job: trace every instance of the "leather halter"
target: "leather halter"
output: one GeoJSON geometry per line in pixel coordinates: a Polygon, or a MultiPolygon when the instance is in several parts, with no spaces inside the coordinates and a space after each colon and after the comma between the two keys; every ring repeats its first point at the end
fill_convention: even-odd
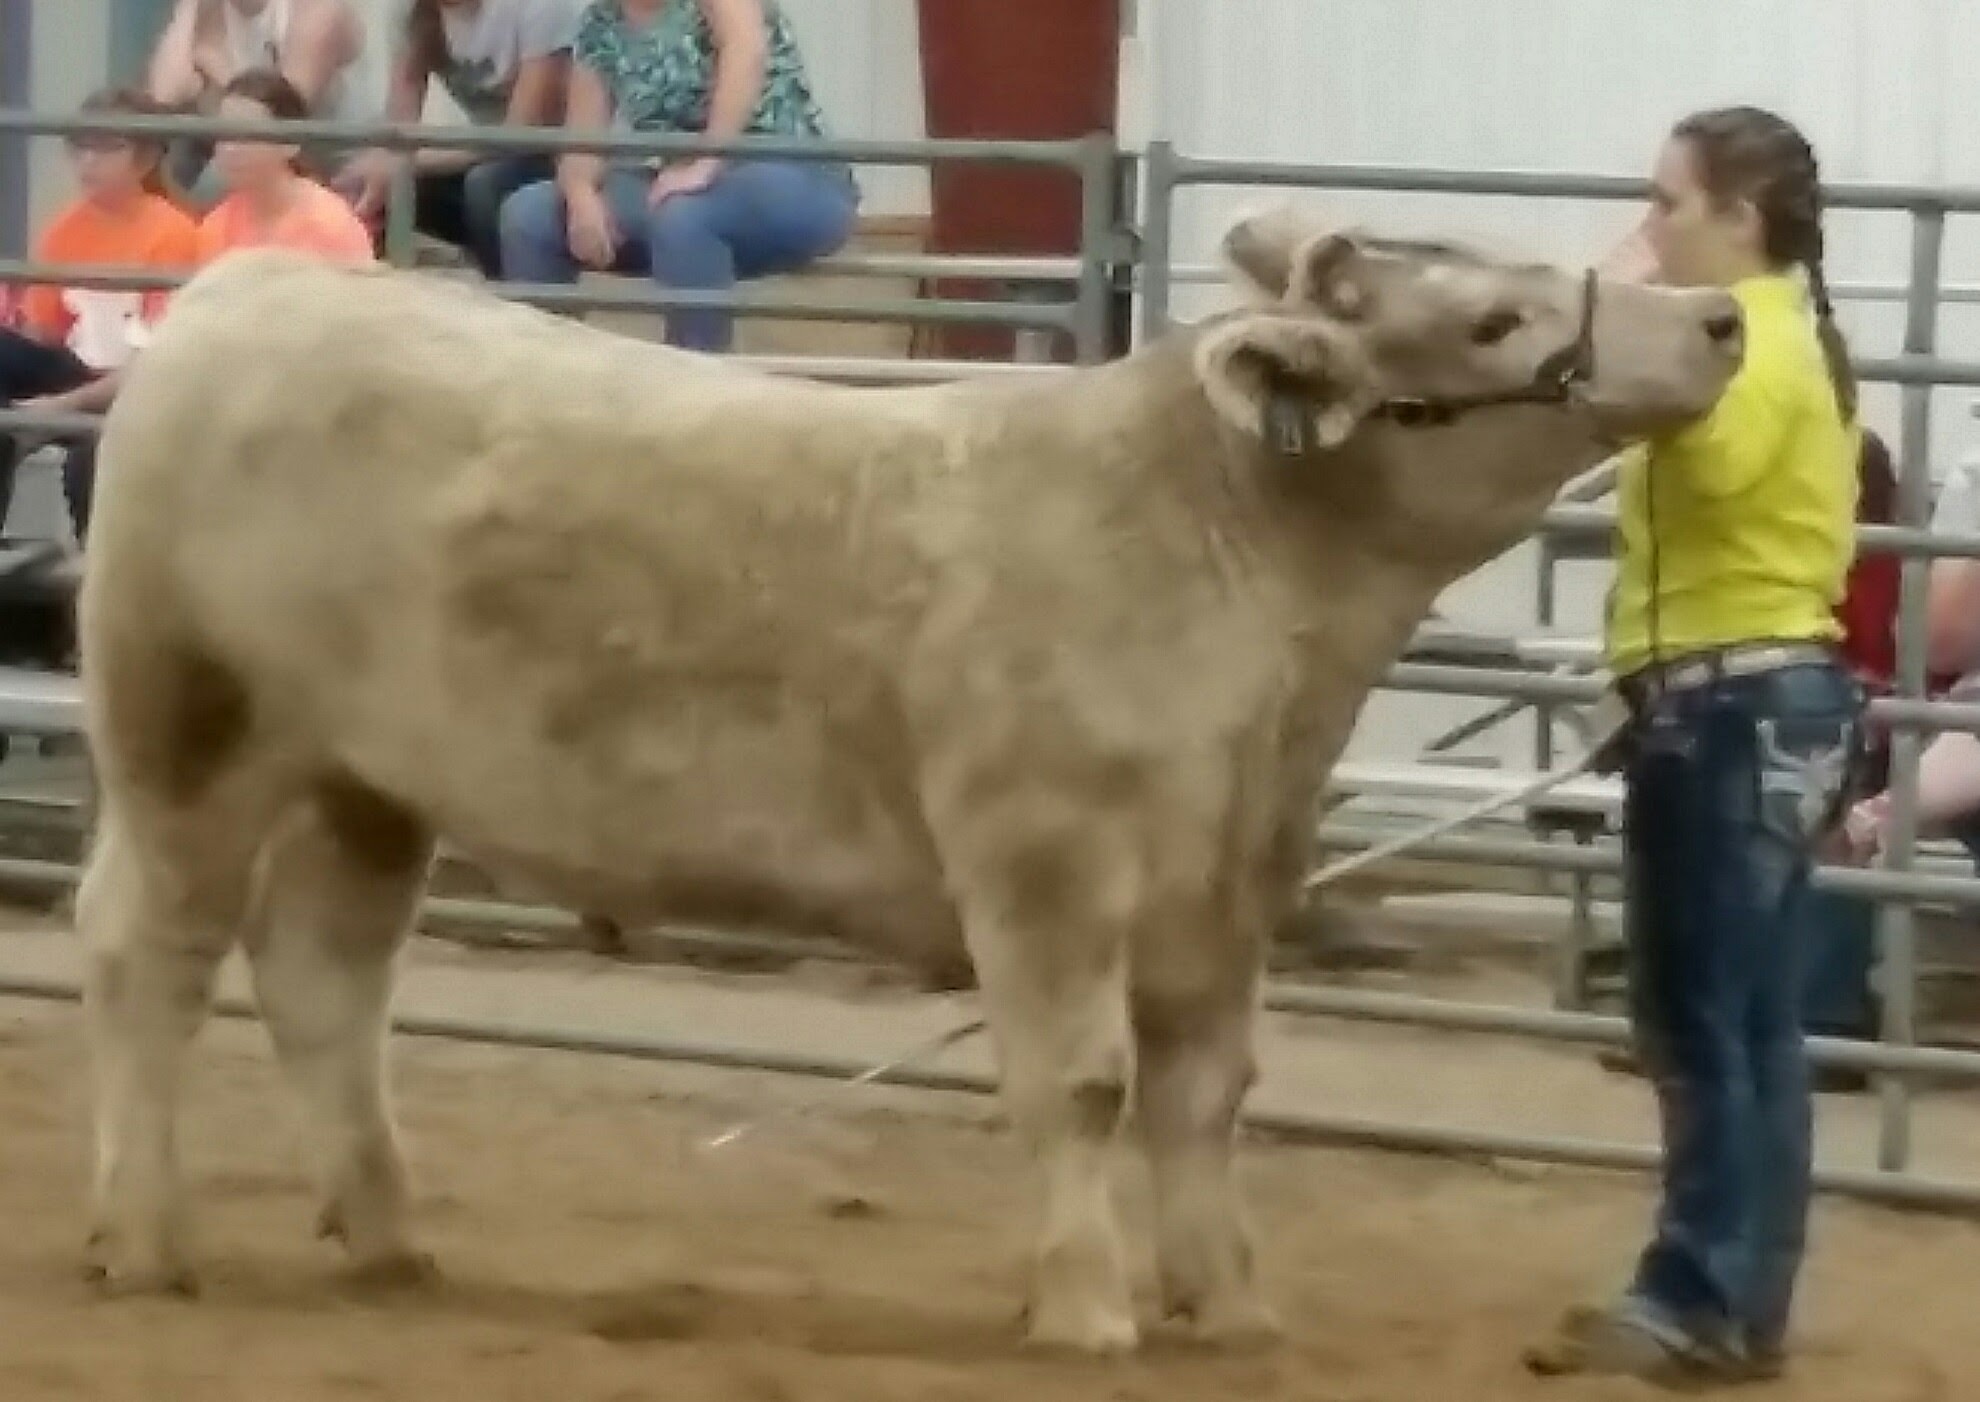
{"type": "MultiPolygon", "coordinates": [[[[1576,339],[1542,359],[1530,383],[1513,390],[1433,398],[1408,396],[1391,397],[1377,404],[1369,416],[1387,419],[1404,428],[1444,427],[1477,409],[1516,405],[1557,405],[1571,402],[1575,387],[1592,379],[1595,370],[1593,333],[1597,299],[1597,273],[1591,268],[1584,274],[1581,319],[1576,339]]],[[[1289,456],[1303,455],[1311,446],[1310,408],[1290,384],[1274,387],[1265,400],[1263,426],[1267,439],[1289,456]]]]}

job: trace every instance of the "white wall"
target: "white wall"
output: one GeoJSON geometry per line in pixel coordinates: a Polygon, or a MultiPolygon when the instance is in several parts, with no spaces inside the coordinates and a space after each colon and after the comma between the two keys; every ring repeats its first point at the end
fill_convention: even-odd
{"type": "MultiPolygon", "coordinates": [[[[1645,173],[1665,129],[1688,109],[1737,101],[1776,107],[1810,133],[1829,180],[1980,184],[1980,112],[1960,58],[1980,49],[1980,0],[1489,0],[1142,0],[1148,110],[1156,132],[1190,155],[1293,162],[1524,169],[1606,174],[1645,173]]],[[[1596,256],[1638,216],[1631,204],[1317,192],[1304,197],[1371,224],[1486,238],[1572,264],[1596,256]]],[[[1902,215],[1833,214],[1829,225],[1833,281],[1900,283],[1907,267],[1908,222],[1902,215]]],[[[1444,601],[1452,616],[1485,629],[1531,627],[1535,568],[1530,546],[1465,582],[1444,601]]],[[[1372,701],[1356,751],[1400,757],[1485,703],[1382,695],[1372,701]]],[[[1266,191],[1186,190],[1178,207],[1178,263],[1205,264],[1233,214],[1266,191]]],[[[1967,391],[1942,391],[1935,397],[1934,458],[1939,465],[1980,445],[1967,391]]],[[[1849,305],[1842,320],[1862,353],[1895,354],[1903,326],[1901,307],[1849,305]]],[[[1565,624],[1590,631],[1597,626],[1606,565],[1563,571],[1565,624]]],[[[1952,222],[1945,266],[1949,283],[1980,283],[1980,218],[1952,222]]],[[[1980,359],[1980,312],[1953,307],[1941,322],[1945,353],[1980,359]]],[[[1530,764],[1530,722],[1466,751],[1530,764]]],[[[1866,391],[1866,419],[1896,440],[1897,394],[1879,386],[1866,391]]],[[[1216,303],[1217,292],[1178,293],[1177,313],[1193,317],[1216,303]]]]}
{"type": "MultiPolygon", "coordinates": [[[[919,140],[925,133],[919,62],[917,12],[914,0],[780,0],[799,36],[820,101],[835,135],[846,139],[919,140]]],[[[927,214],[929,207],[928,181],[922,168],[865,165],[858,168],[868,214],[927,214]]]]}

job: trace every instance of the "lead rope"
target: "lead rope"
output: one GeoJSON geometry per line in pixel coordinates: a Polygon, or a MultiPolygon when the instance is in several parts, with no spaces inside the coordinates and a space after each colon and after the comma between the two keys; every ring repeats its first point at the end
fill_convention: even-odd
{"type": "Polygon", "coordinates": [[[1441,820],[1370,847],[1327,866],[1306,879],[1301,889],[1307,894],[1363,868],[1400,855],[1489,816],[1534,800],[1589,772],[1601,762],[1619,728],[1600,737],[1572,764],[1547,772],[1521,788],[1486,799],[1441,820]]]}
{"type": "Polygon", "coordinates": [[[767,1125],[794,1118],[827,1102],[827,1098],[871,1083],[964,1041],[987,1027],[983,1018],[976,1017],[924,1041],[888,1060],[874,1065],[848,1079],[835,1084],[830,1091],[805,1105],[790,1105],[749,1120],[739,1121],[720,1133],[701,1142],[700,1149],[711,1152],[725,1148],[767,1125]]]}
{"type": "MultiPolygon", "coordinates": [[[[1519,789],[1493,797],[1433,823],[1368,848],[1321,869],[1302,882],[1302,892],[1308,894],[1367,867],[1401,855],[1471,823],[1542,796],[1601,765],[1629,718],[1619,703],[1608,714],[1598,715],[1591,725],[1591,737],[1585,752],[1575,762],[1548,772],[1519,789]]],[[[977,1015],[841,1082],[810,1102],[787,1106],[731,1125],[723,1131],[699,1142],[703,1152],[714,1152],[730,1146],[762,1128],[799,1117],[859,1087],[867,1085],[953,1047],[986,1029],[986,1020],[977,1015]]]]}

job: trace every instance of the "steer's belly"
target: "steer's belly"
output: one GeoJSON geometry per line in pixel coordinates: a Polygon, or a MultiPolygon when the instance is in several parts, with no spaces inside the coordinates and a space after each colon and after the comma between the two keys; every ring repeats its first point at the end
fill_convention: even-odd
{"type": "Polygon", "coordinates": [[[739,721],[688,727],[604,724],[553,743],[503,725],[499,705],[391,754],[352,755],[353,766],[373,784],[425,814],[445,842],[517,892],[632,924],[674,921],[778,928],[832,936],[917,963],[951,963],[961,949],[959,929],[909,790],[814,718],[786,711],[770,724],[739,721]]]}

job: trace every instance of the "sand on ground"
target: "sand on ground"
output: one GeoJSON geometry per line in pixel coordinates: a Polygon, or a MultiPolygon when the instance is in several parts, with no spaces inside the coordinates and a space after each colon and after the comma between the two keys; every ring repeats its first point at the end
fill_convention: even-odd
{"type": "MultiPolygon", "coordinates": [[[[418,1218],[444,1278],[414,1293],[366,1293],[343,1276],[335,1248],[311,1238],[315,1208],[300,1122],[257,1027],[217,1022],[196,1049],[182,1138],[197,1220],[198,1300],[102,1300],[80,1277],[88,1111],[79,1025],[72,1006],[0,999],[0,1399],[16,1402],[93,1398],[157,1402],[634,1402],[847,1402],[1108,1399],[1117,1401],[1596,1402],[1653,1395],[1629,1382],[1538,1382],[1521,1372],[1517,1352],[1566,1305],[1601,1294],[1628,1265],[1651,1211],[1648,1180],[1628,1175],[1249,1143],[1242,1164],[1269,1294],[1289,1329],[1282,1345],[1255,1354],[1205,1354],[1152,1322],[1145,1353],[1107,1364],[1034,1356],[1016,1348],[1023,1218],[1016,1153],[985,1099],[883,1088],[840,1093],[817,1081],[402,1038],[394,1046],[399,1109],[420,1187],[418,1218]],[[700,1142],[733,1122],[777,1106],[812,1107],[711,1155],[700,1142]]],[[[954,1005],[827,976],[741,978],[617,966],[568,955],[493,956],[420,943],[409,960],[400,1011],[513,1018],[882,1059],[953,1020],[954,1005]]],[[[1807,1281],[1794,1377],[1747,1393],[1759,1402],[1954,1402],[1980,1394],[1980,1227],[1824,1200],[1807,1281]]],[[[1260,1105],[1643,1141],[1651,1122],[1643,1088],[1595,1069],[1585,1051],[1276,1017],[1266,1029],[1260,1105]]],[[[1940,1092],[1921,1110],[1919,1165],[1934,1174],[1980,1176],[1980,1097],[1940,1092]]],[[[58,929],[0,934],[0,968],[72,977],[76,941],[58,929]]],[[[1865,1167],[1874,1141],[1875,1101],[1826,1100],[1824,1156],[1865,1167]]],[[[1123,1207],[1131,1229],[1146,1221],[1146,1191],[1131,1159],[1122,1166],[1123,1207]]],[[[1135,1236],[1144,1317],[1151,1315],[1146,1250],[1135,1236]]],[[[945,1054],[947,1064],[981,1067],[981,1047],[945,1054]]]]}

